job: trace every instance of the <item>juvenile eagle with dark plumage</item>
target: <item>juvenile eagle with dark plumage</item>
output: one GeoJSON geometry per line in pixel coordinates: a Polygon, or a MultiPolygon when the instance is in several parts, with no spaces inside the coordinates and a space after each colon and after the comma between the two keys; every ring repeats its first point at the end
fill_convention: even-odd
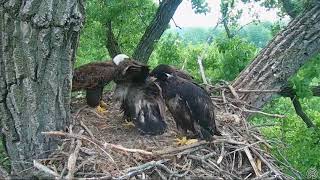
{"type": "Polygon", "coordinates": [[[156,67],[155,67],[153,71],[165,72],[171,75],[180,77],[187,80],[192,81],[194,80],[194,77],[193,77],[189,74],[186,72],[182,70],[180,70],[174,67],[164,64],[161,64],[156,67]]]}
{"type": "Polygon", "coordinates": [[[126,119],[132,121],[137,129],[143,134],[153,135],[157,135],[161,134],[165,132],[167,126],[165,121],[164,110],[165,107],[163,99],[161,97],[161,90],[159,86],[155,83],[149,79],[149,69],[147,65],[141,63],[134,60],[128,58],[124,58],[123,60],[118,63],[115,81],[117,85],[115,93],[121,102],[121,108],[123,111],[126,119]]]}
{"type": "Polygon", "coordinates": [[[214,134],[218,134],[215,123],[214,110],[214,106],[208,93],[203,89],[201,87],[190,81],[175,75],[173,75],[163,69],[159,69],[155,68],[151,73],[152,76],[154,76],[162,89],[162,94],[165,100],[165,102],[174,119],[176,123],[177,128],[185,134],[186,134],[188,130],[192,131],[199,138],[207,140],[211,140],[214,134]]]}

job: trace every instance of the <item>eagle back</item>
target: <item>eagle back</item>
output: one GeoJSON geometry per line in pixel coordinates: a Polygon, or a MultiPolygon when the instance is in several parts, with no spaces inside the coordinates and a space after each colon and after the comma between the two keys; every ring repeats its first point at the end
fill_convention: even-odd
{"type": "Polygon", "coordinates": [[[102,87],[104,86],[114,79],[115,70],[115,66],[112,61],[107,61],[105,62],[95,62],[86,64],[75,69],[74,72],[72,82],[72,90],[74,91],[84,89],[90,89],[98,87],[102,87]]]}

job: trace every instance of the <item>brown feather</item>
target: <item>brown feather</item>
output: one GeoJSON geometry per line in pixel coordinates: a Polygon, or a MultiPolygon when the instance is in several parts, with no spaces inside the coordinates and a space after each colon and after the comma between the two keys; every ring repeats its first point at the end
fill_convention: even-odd
{"type": "Polygon", "coordinates": [[[87,64],[79,67],[74,70],[73,78],[72,83],[72,91],[76,91],[88,89],[94,89],[98,87],[102,87],[106,85],[111,81],[115,78],[114,77],[116,70],[116,65],[111,61],[107,61],[103,62],[96,62],[87,64]]]}
{"type": "Polygon", "coordinates": [[[185,79],[189,81],[193,81],[194,79],[191,75],[186,72],[182,70],[177,69],[174,67],[168,65],[162,64],[159,65],[152,70],[151,75],[152,75],[158,72],[165,72],[175,76],[177,76],[181,78],[185,79]]]}

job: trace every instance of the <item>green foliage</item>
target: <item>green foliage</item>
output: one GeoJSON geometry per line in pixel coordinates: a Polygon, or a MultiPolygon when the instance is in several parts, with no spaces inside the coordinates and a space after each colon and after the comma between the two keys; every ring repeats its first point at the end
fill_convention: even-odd
{"type": "Polygon", "coordinates": [[[272,37],[272,33],[270,29],[271,29],[271,25],[270,25],[266,23],[262,23],[260,24],[253,24],[249,25],[240,31],[239,36],[240,36],[246,39],[250,42],[251,42],[256,46],[262,48],[267,44],[272,37]]]}
{"type": "Polygon", "coordinates": [[[205,14],[210,11],[209,7],[208,6],[208,2],[207,4],[206,0],[193,0],[191,1],[192,5],[192,9],[194,9],[195,13],[199,14],[203,14],[201,13],[205,14]]]}
{"type": "Polygon", "coordinates": [[[238,37],[236,37],[231,39],[225,38],[218,39],[216,42],[220,55],[218,59],[218,64],[217,66],[219,70],[219,74],[218,79],[223,79],[229,81],[233,80],[247,65],[253,59],[257,52],[257,48],[253,45],[242,39],[238,37]]]}
{"type": "Polygon", "coordinates": [[[320,55],[318,55],[308,62],[301,68],[300,69],[297,74],[290,79],[290,81],[293,85],[299,97],[311,97],[312,95],[310,88],[310,86],[316,85],[320,84],[320,55]]]}
{"type": "MultiPolygon", "coordinates": [[[[296,114],[293,106],[289,98],[278,98],[267,105],[264,109],[265,112],[284,114],[288,117],[284,119],[273,119],[261,116],[257,116],[251,119],[252,123],[257,125],[266,124],[275,124],[276,126],[262,128],[262,133],[269,139],[270,143],[274,143],[274,148],[272,151],[278,159],[284,161],[284,157],[296,169],[302,173],[306,177],[308,169],[313,168],[320,169],[320,163],[319,159],[320,155],[320,133],[319,129],[308,129],[303,121],[296,114]]],[[[301,102],[305,111],[315,122],[319,128],[320,122],[320,102],[319,104],[320,98],[315,98],[303,99],[301,102]]],[[[291,171],[284,166],[287,172],[293,175],[291,171]]]]}
{"type": "Polygon", "coordinates": [[[243,39],[236,37],[231,39],[225,38],[219,38],[208,47],[204,44],[185,44],[177,33],[167,33],[161,38],[157,47],[153,53],[149,62],[152,67],[158,64],[169,64],[181,68],[184,66],[184,69],[189,72],[200,82],[201,78],[199,71],[199,67],[197,63],[198,56],[202,54],[205,48],[207,48],[206,56],[203,62],[203,66],[205,67],[205,72],[206,76],[211,82],[215,80],[222,79],[230,81],[234,79],[240,72],[253,58],[257,52],[257,48],[243,39]]]}
{"type": "Polygon", "coordinates": [[[100,61],[109,58],[105,44],[105,34],[103,26],[99,21],[93,21],[91,22],[87,22],[87,23],[81,33],[80,38],[79,46],[77,50],[77,56],[75,64],[76,67],[86,64],[93,61],[100,61]]]}
{"type": "Polygon", "coordinates": [[[106,23],[112,19],[112,28],[122,51],[126,54],[132,54],[141,37],[156,11],[156,3],[152,0],[143,0],[145,1],[137,0],[124,1],[112,0],[88,0],[86,3],[86,11],[87,15],[85,27],[82,31],[80,38],[80,42],[77,54],[76,66],[82,65],[92,61],[97,61],[109,58],[106,46],[106,23]]]}

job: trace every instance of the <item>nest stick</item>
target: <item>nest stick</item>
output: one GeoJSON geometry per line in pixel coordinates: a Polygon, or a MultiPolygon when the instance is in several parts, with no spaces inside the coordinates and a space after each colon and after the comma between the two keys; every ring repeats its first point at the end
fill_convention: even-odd
{"type": "Polygon", "coordinates": [[[161,160],[157,161],[151,161],[141,165],[135,167],[129,168],[126,170],[125,169],[126,174],[122,176],[114,178],[115,179],[120,180],[125,179],[129,179],[129,178],[138,174],[154,167],[158,165],[156,164],[161,164],[168,161],[169,160],[161,160]]]}
{"type": "Polygon", "coordinates": [[[102,144],[101,143],[95,140],[92,140],[87,137],[83,135],[68,134],[60,131],[51,131],[49,132],[42,132],[42,134],[52,136],[62,136],[71,138],[82,139],[87,141],[95,145],[102,151],[110,158],[112,162],[115,162],[111,155],[105,151],[103,147],[100,147],[102,146],[98,144],[102,144]],[[94,142],[95,141],[97,142],[94,142]]]}
{"type": "Polygon", "coordinates": [[[121,145],[119,145],[108,143],[104,143],[104,147],[105,147],[109,146],[110,148],[123,151],[127,152],[136,153],[147,155],[153,155],[153,153],[145,150],[139,149],[132,149],[126,148],[121,145]]]}
{"type": "Polygon", "coordinates": [[[33,163],[34,167],[43,172],[49,175],[54,177],[59,178],[60,176],[58,173],[43,165],[37,161],[35,160],[33,160],[33,163]]]}
{"type": "Polygon", "coordinates": [[[165,150],[163,150],[155,151],[154,154],[157,155],[173,154],[175,154],[185,150],[193,148],[207,144],[209,143],[205,141],[198,141],[198,142],[188,145],[176,147],[177,148],[169,148],[165,150]]]}
{"type": "MultiPolygon", "coordinates": [[[[68,159],[68,166],[67,164],[68,169],[68,173],[66,177],[66,179],[72,179],[74,178],[74,174],[76,170],[76,163],[80,149],[82,145],[82,143],[81,139],[77,139],[76,143],[78,144],[76,146],[73,153],[71,153],[68,159]]],[[[80,136],[84,131],[85,130],[81,130],[79,133],[80,136]]]]}
{"type": "Polygon", "coordinates": [[[260,173],[253,158],[251,153],[248,147],[245,147],[244,150],[246,154],[253,169],[257,177],[261,176],[260,175],[260,173]]]}

